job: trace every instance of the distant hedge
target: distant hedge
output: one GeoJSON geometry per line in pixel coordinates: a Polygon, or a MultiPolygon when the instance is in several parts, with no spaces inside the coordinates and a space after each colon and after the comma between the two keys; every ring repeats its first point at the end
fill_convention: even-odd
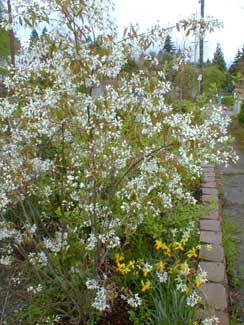
{"type": "Polygon", "coordinates": [[[241,106],[240,113],[238,115],[238,120],[240,123],[244,123],[244,101],[241,106]]]}
{"type": "Polygon", "coordinates": [[[234,99],[232,95],[226,95],[228,96],[223,96],[222,100],[222,104],[228,106],[233,106],[234,104],[234,99]]]}

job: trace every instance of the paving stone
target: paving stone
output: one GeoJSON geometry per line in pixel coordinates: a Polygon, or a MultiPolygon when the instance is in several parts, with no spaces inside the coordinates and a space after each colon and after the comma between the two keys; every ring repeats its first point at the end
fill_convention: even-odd
{"type": "Polygon", "coordinates": [[[202,202],[210,203],[214,202],[217,203],[218,201],[218,196],[216,195],[208,195],[204,194],[203,196],[202,194],[202,202]]]}
{"type": "Polygon", "coordinates": [[[202,164],[202,168],[206,168],[211,167],[213,168],[215,166],[213,164],[209,164],[205,163],[207,164],[202,164]]]}
{"type": "Polygon", "coordinates": [[[219,220],[211,220],[207,219],[204,219],[200,220],[200,230],[218,231],[221,231],[221,227],[220,222],[219,220]]]}
{"type": "Polygon", "coordinates": [[[202,188],[216,188],[217,187],[217,183],[215,181],[213,182],[206,182],[202,184],[202,188]]]}
{"type": "Polygon", "coordinates": [[[224,251],[222,246],[220,245],[212,245],[212,247],[210,251],[207,246],[208,245],[201,245],[201,248],[199,254],[200,259],[207,260],[205,261],[210,261],[223,262],[224,260],[224,251]]]}
{"type": "Polygon", "coordinates": [[[218,196],[218,190],[215,188],[202,188],[202,193],[205,195],[214,195],[218,196]]]}
{"type": "Polygon", "coordinates": [[[222,234],[221,232],[207,231],[200,231],[200,242],[205,243],[213,244],[218,245],[222,243],[222,234]]]}
{"type": "Polygon", "coordinates": [[[204,176],[207,177],[211,176],[215,177],[215,172],[213,171],[214,172],[208,171],[205,172],[204,170],[204,176]]]}
{"type": "Polygon", "coordinates": [[[208,172],[213,173],[215,172],[214,167],[209,166],[207,167],[203,167],[203,172],[206,173],[210,173],[208,172]]]}
{"type": "Polygon", "coordinates": [[[200,287],[202,299],[202,303],[208,306],[208,305],[219,310],[225,310],[227,307],[227,296],[225,287],[221,284],[217,283],[205,283],[200,287]]]}
{"type": "Polygon", "coordinates": [[[215,182],[216,180],[214,176],[204,176],[203,179],[204,182],[215,182]]]}
{"type": "Polygon", "coordinates": [[[203,173],[203,178],[215,178],[216,174],[215,176],[215,173],[203,173]]]}
{"type": "Polygon", "coordinates": [[[210,212],[206,215],[204,215],[200,218],[203,219],[218,220],[219,220],[220,216],[219,218],[219,214],[218,210],[215,210],[210,212]]]}
{"type": "Polygon", "coordinates": [[[224,282],[225,276],[225,270],[224,263],[212,262],[200,262],[199,265],[201,269],[207,272],[207,277],[208,281],[213,282],[224,282]]]}

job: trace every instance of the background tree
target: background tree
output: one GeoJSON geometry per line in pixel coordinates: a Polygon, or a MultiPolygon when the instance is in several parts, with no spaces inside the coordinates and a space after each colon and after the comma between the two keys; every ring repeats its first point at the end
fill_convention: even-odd
{"type": "Polygon", "coordinates": [[[206,67],[203,72],[203,91],[207,96],[209,98],[215,98],[216,93],[219,93],[224,86],[226,81],[226,73],[218,68],[217,66],[213,65],[206,67]]]}
{"type": "Polygon", "coordinates": [[[180,95],[180,99],[185,99],[189,100],[195,98],[198,90],[197,78],[199,73],[199,71],[197,67],[191,64],[184,64],[182,68],[178,70],[174,80],[174,84],[179,91],[180,95]]]}
{"type": "Polygon", "coordinates": [[[220,44],[218,43],[215,51],[212,63],[218,67],[221,71],[226,71],[226,64],[224,59],[224,55],[221,48],[220,44]]]}
{"type": "Polygon", "coordinates": [[[241,75],[244,74],[244,45],[241,50],[239,48],[238,50],[234,59],[234,60],[229,69],[229,71],[231,75],[235,75],[239,72],[241,75]]]}
{"type": "Polygon", "coordinates": [[[176,52],[176,48],[175,45],[172,40],[171,36],[168,34],[166,37],[163,49],[164,52],[166,52],[170,54],[174,54],[176,52]]]}

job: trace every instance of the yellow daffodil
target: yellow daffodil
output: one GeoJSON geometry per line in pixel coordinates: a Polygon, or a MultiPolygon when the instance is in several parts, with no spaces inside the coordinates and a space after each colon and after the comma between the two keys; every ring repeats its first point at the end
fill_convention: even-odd
{"type": "Polygon", "coordinates": [[[146,276],[150,273],[149,270],[145,269],[143,269],[143,273],[144,277],[148,277],[146,276]]]}
{"type": "Polygon", "coordinates": [[[202,283],[201,279],[197,278],[195,280],[195,284],[198,289],[200,287],[202,283]]]}
{"type": "Polygon", "coordinates": [[[134,270],[135,268],[135,261],[133,260],[131,261],[129,261],[128,266],[130,269],[130,270],[134,270]]]}
{"type": "Polygon", "coordinates": [[[185,248],[183,242],[176,242],[175,245],[175,249],[182,252],[186,249],[185,248]]]}
{"type": "Polygon", "coordinates": [[[124,263],[118,263],[117,266],[118,267],[114,270],[117,272],[124,274],[126,274],[130,272],[130,268],[124,263]]]}
{"type": "Polygon", "coordinates": [[[164,272],[165,268],[165,263],[162,261],[161,261],[157,263],[156,262],[155,266],[160,272],[164,272]]]}
{"type": "Polygon", "coordinates": [[[151,287],[151,282],[150,281],[146,281],[146,283],[144,283],[143,279],[141,282],[141,292],[144,293],[150,289],[151,287]]]}
{"type": "Polygon", "coordinates": [[[170,257],[172,255],[172,251],[170,245],[169,246],[165,245],[166,246],[164,250],[165,254],[170,257]]]}
{"type": "Polygon", "coordinates": [[[122,255],[118,254],[116,254],[115,257],[115,263],[118,264],[124,261],[124,257],[122,255]]]}
{"type": "Polygon", "coordinates": [[[166,248],[165,247],[165,243],[164,243],[160,240],[156,240],[155,243],[155,249],[158,250],[166,248]]]}
{"type": "Polygon", "coordinates": [[[192,249],[188,251],[187,256],[189,258],[198,258],[198,253],[196,248],[194,246],[192,249]]]}
{"type": "Polygon", "coordinates": [[[162,249],[167,256],[171,256],[172,251],[170,246],[172,245],[168,245],[164,243],[160,240],[156,240],[155,243],[155,249],[158,250],[162,249]]]}
{"type": "Polygon", "coordinates": [[[207,272],[203,270],[201,270],[201,271],[197,273],[197,275],[195,279],[195,284],[198,289],[202,284],[207,282],[207,272]]]}
{"type": "Polygon", "coordinates": [[[169,268],[169,273],[172,274],[176,274],[178,272],[178,268],[181,266],[178,264],[175,265],[169,268]]]}

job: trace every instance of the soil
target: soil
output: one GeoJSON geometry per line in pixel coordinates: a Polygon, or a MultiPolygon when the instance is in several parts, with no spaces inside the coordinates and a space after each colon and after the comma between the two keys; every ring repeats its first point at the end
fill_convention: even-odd
{"type": "Polygon", "coordinates": [[[98,325],[129,325],[134,324],[129,320],[128,309],[128,308],[124,301],[120,299],[117,299],[113,306],[112,311],[106,314],[104,318],[98,322],[98,325]]]}

